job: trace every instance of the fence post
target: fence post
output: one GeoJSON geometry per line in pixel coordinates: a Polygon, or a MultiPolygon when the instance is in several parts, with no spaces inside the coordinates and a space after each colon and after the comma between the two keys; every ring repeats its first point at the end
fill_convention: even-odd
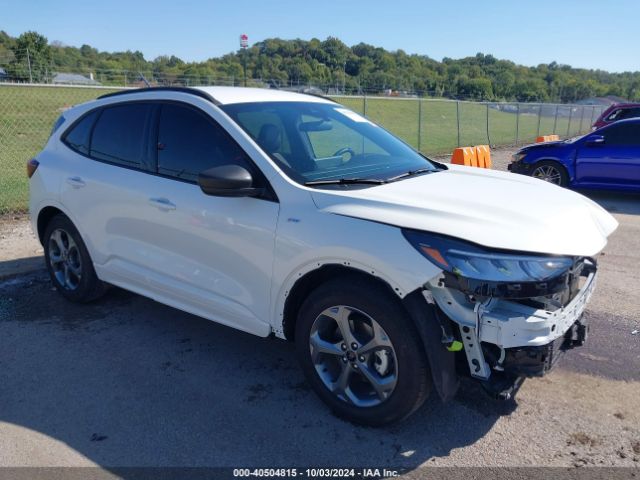
{"type": "Polygon", "coordinates": [[[367,91],[363,92],[363,116],[367,117],[367,99],[366,92],[367,91]]]}
{"type": "Polygon", "coordinates": [[[570,134],[570,130],[573,113],[573,107],[574,106],[570,105],[570,114],[569,116],[567,130],[566,137],[569,138],[570,134]]]}
{"type": "Polygon", "coordinates": [[[516,105],[516,128],[515,139],[515,143],[516,147],[518,145],[519,137],[519,121],[520,105],[518,102],[516,105]]]}
{"type": "Polygon", "coordinates": [[[594,122],[595,106],[596,105],[592,106],[592,111],[590,121],[589,128],[590,126],[590,129],[594,122]]]}
{"type": "Polygon", "coordinates": [[[584,112],[585,108],[586,107],[582,106],[581,117],[580,115],[579,132],[577,133],[581,134],[583,130],[583,124],[584,112]]]}
{"type": "Polygon", "coordinates": [[[461,144],[460,139],[460,123],[459,104],[459,100],[456,100],[456,110],[457,130],[457,145],[459,148],[461,144]]]}
{"type": "Polygon", "coordinates": [[[418,151],[421,151],[421,138],[422,116],[422,100],[419,96],[418,99],[418,124],[417,141],[418,151]]]}
{"type": "Polygon", "coordinates": [[[486,103],[486,127],[487,143],[490,147],[491,144],[490,137],[489,116],[489,103],[486,103]]]}
{"type": "Polygon", "coordinates": [[[559,104],[556,104],[556,108],[554,120],[553,132],[554,136],[556,134],[557,124],[559,109],[559,104]]]}
{"type": "Polygon", "coordinates": [[[29,49],[27,48],[26,50],[28,66],[30,83],[33,83],[32,72],[29,49]]]}
{"type": "Polygon", "coordinates": [[[536,137],[540,136],[541,115],[542,109],[542,104],[539,104],[538,115],[537,128],[537,132],[536,137]]]}

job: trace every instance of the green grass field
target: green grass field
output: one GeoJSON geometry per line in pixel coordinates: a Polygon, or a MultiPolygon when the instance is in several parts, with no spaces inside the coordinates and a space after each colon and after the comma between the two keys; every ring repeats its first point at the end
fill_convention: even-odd
{"type": "MultiPolygon", "coordinates": [[[[423,100],[420,105],[417,99],[395,99],[367,97],[365,110],[365,100],[361,97],[335,97],[337,101],[360,113],[366,113],[367,117],[386,128],[426,154],[441,154],[449,152],[458,145],[457,118],[459,113],[460,145],[474,145],[478,144],[505,145],[514,144],[516,139],[516,115],[490,108],[483,104],[467,102],[460,102],[456,112],[456,102],[441,100],[423,100]],[[487,120],[489,126],[487,138],[487,120]]],[[[28,184],[25,171],[26,162],[41,150],[47,140],[53,123],[66,108],[95,98],[114,90],[90,88],[13,86],[0,84],[0,214],[26,211],[28,198],[28,184]]],[[[550,112],[540,118],[540,134],[553,134],[554,122],[558,134],[565,136],[577,135],[580,125],[582,115],[582,131],[586,131],[591,123],[592,110],[589,106],[583,115],[574,114],[570,128],[568,115],[571,109],[564,105],[556,122],[550,112]]],[[[523,113],[518,116],[518,143],[529,143],[535,140],[538,130],[538,115],[529,113],[523,113]]]]}

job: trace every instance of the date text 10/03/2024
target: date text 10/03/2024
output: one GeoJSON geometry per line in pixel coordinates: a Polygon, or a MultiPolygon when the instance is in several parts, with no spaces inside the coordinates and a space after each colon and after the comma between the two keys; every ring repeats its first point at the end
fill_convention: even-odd
{"type": "Polygon", "coordinates": [[[263,477],[316,478],[391,478],[399,476],[401,472],[397,470],[384,468],[362,468],[358,469],[352,468],[308,468],[304,469],[292,468],[272,468],[242,469],[233,469],[233,477],[263,477]]]}

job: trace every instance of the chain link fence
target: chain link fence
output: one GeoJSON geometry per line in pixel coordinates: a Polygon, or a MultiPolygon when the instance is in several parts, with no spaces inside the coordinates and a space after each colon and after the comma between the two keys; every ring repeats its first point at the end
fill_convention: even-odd
{"type": "Polygon", "coordinates": [[[591,126],[606,107],[601,106],[558,104],[477,102],[424,98],[404,98],[361,96],[331,96],[337,101],[360,113],[394,133],[425,154],[449,154],[455,147],[485,144],[493,146],[512,146],[533,143],[538,136],[556,134],[565,139],[589,132],[591,126]]]}
{"type": "MultiPolygon", "coordinates": [[[[365,96],[332,96],[334,100],[368,117],[426,154],[442,154],[451,152],[457,146],[488,144],[495,146],[531,143],[540,135],[557,134],[561,137],[569,137],[587,132],[604,107],[597,106],[508,103],[490,103],[414,98],[396,98],[365,96]]],[[[62,112],[69,107],[117,90],[118,88],[13,84],[0,84],[0,215],[25,212],[28,204],[28,183],[26,173],[26,162],[40,151],[46,143],[53,123],[62,112]]]]}

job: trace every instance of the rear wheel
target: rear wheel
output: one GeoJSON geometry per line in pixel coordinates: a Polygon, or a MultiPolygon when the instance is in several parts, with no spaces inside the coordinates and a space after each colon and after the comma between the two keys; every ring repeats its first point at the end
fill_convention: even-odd
{"type": "Polygon", "coordinates": [[[377,283],[364,281],[356,277],[331,281],[319,287],[306,299],[301,308],[296,328],[296,349],[306,377],[318,395],[337,415],[358,423],[370,425],[382,425],[404,419],[423,404],[431,389],[431,377],[419,335],[405,310],[395,296],[377,283]]]}
{"type": "Polygon", "coordinates": [[[534,165],[531,175],[533,177],[559,186],[566,187],[568,184],[568,176],[565,169],[559,163],[552,161],[542,161],[534,165]]]}
{"type": "Polygon", "coordinates": [[[79,233],[71,221],[65,215],[57,215],[51,219],[45,230],[44,237],[44,248],[46,265],[53,283],[57,290],[68,300],[81,303],[88,302],[97,298],[103,294],[106,289],[106,285],[98,279],[88,252],[84,243],[79,233]]]}

